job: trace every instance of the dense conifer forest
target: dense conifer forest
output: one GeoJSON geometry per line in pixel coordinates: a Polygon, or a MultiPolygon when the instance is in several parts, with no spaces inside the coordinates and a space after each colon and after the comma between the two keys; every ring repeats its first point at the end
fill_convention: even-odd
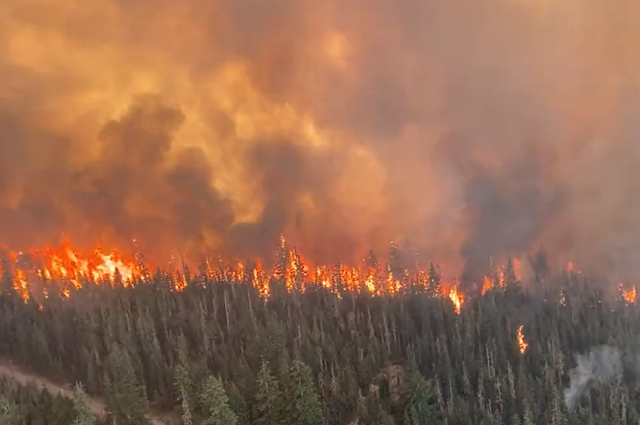
{"type": "Polygon", "coordinates": [[[553,275],[546,271],[525,282],[519,281],[509,264],[501,282],[482,294],[469,295],[459,312],[450,298],[439,296],[440,276],[432,275],[425,288],[406,281],[397,293],[374,296],[368,292],[347,290],[337,280],[331,289],[313,285],[287,290],[283,277],[271,277],[268,298],[249,283],[231,283],[185,269],[178,278],[187,285],[176,289],[176,276],[159,271],[134,285],[106,284],[86,280],[69,295],[49,285],[46,299],[23,298],[15,286],[12,269],[5,264],[0,289],[0,356],[36,374],[59,383],[81,383],[87,394],[76,390],[76,401],[65,400],[3,380],[0,424],[94,424],[97,418],[86,408],[89,395],[106,403],[106,423],[137,425],[150,423],[149,411],[171,423],[223,425],[300,425],[553,424],[631,424],[640,423],[639,347],[640,311],[636,305],[567,270],[553,275]]]}

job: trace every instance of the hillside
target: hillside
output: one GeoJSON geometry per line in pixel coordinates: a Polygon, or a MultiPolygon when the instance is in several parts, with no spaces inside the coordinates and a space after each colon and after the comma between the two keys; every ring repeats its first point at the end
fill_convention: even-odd
{"type": "MultiPolygon", "coordinates": [[[[640,394],[636,370],[640,309],[622,297],[605,296],[599,283],[589,282],[575,274],[565,272],[524,283],[514,278],[477,296],[468,296],[461,308],[434,288],[416,288],[378,297],[367,292],[337,291],[309,284],[303,292],[285,289],[284,281],[271,277],[268,299],[250,284],[210,280],[207,275],[187,274],[185,286],[178,291],[171,275],[158,273],[151,280],[128,286],[87,284],[67,294],[57,291],[53,282],[44,301],[25,300],[9,285],[11,274],[5,272],[0,300],[0,349],[3,356],[31,373],[17,378],[35,377],[54,392],[70,395],[63,388],[49,382],[81,382],[95,400],[104,400],[105,410],[120,423],[142,424],[150,412],[180,412],[185,422],[199,423],[212,418],[238,424],[275,423],[324,424],[390,424],[407,425],[433,423],[530,424],[634,423],[639,417],[640,394]]],[[[103,406],[94,400],[93,411],[98,414],[103,406]]]]}

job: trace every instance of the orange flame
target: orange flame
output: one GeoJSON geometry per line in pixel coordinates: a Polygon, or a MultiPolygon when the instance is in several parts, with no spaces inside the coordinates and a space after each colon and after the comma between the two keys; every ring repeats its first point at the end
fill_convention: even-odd
{"type": "Polygon", "coordinates": [[[453,302],[456,314],[460,314],[462,306],[464,303],[464,299],[463,295],[459,292],[458,291],[457,287],[453,286],[452,286],[449,291],[449,297],[452,302],[453,302]]]}
{"type": "Polygon", "coordinates": [[[629,290],[624,290],[622,282],[618,284],[618,289],[621,294],[622,298],[628,303],[632,304],[635,303],[637,294],[636,286],[635,285],[629,290]]]}
{"type": "Polygon", "coordinates": [[[493,283],[491,279],[487,276],[486,275],[483,279],[483,286],[481,289],[481,295],[484,295],[485,293],[493,288],[493,283]]]}
{"type": "Polygon", "coordinates": [[[255,288],[257,288],[261,297],[266,300],[269,296],[269,280],[266,276],[263,269],[261,261],[258,259],[252,274],[252,283],[255,288]]]}
{"type": "Polygon", "coordinates": [[[522,325],[518,328],[517,335],[517,339],[519,347],[521,353],[525,353],[527,349],[529,344],[525,342],[524,336],[523,333],[523,325],[522,325]]]}
{"type": "Polygon", "coordinates": [[[29,294],[27,281],[25,275],[23,271],[18,269],[15,273],[14,278],[14,288],[18,294],[22,297],[26,304],[29,299],[29,294]]]}
{"type": "Polygon", "coordinates": [[[107,281],[112,282],[119,276],[125,286],[129,285],[137,278],[142,277],[139,268],[133,260],[125,260],[115,251],[105,254],[98,246],[91,255],[84,256],[70,246],[69,242],[65,240],[59,249],[47,248],[42,256],[43,257],[44,267],[38,270],[39,275],[47,279],[60,279],[69,280],[77,289],[81,286],[79,282],[80,278],[90,278],[97,282],[107,281]]]}
{"type": "MultiPolygon", "coordinates": [[[[328,289],[340,296],[343,291],[368,292],[374,296],[399,295],[407,282],[427,288],[428,282],[428,272],[416,265],[410,270],[406,269],[401,272],[400,278],[394,275],[389,264],[382,269],[379,264],[370,265],[365,260],[358,266],[350,267],[340,264],[334,266],[318,265],[312,267],[296,249],[287,249],[285,239],[280,237],[277,258],[271,273],[266,273],[259,258],[252,269],[247,269],[246,263],[236,261],[227,263],[220,259],[220,266],[214,266],[207,260],[200,271],[209,279],[238,283],[248,283],[254,286],[263,299],[269,299],[271,279],[281,282],[288,291],[297,290],[303,292],[312,285],[328,289]]],[[[141,264],[137,256],[123,255],[113,250],[104,250],[98,247],[88,254],[82,253],[65,240],[58,248],[30,252],[35,275],[46,284],[39,288],[38,295],[48,298],[47,284],[54,283],[59,286],[61,296],[72,297],[74,290],[81,289],[85,281],[115,285],[131,286],[148,279],[148,265],[141,264]]],[[[457,284],[446,284],[442,283],[440,297],[451,299],[456,313],[460,314],[465,299],[457,284]]],[[[34,290],[25,274],[26,269],[20,270],[17,266],[14,275],[14,288],[27,301],[30,292],[34,290]]],[[[183,291],[191,278],[187,270],[182,273],[175,269],[175,263],[173,259],[168,265],[174,290],[183,291]]],[[[14,264],[18,264],[22,254],[9,255],[14,264]]]]}

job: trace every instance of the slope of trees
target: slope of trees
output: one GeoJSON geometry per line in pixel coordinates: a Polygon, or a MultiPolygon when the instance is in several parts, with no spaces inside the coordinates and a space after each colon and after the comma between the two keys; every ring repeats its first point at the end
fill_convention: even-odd
{"type": "Polygon", "coordinates": [[[0,377],[0,425],[16,425],[20,424],[31,425],[97,425],[98,423],[88,407],[88,400],[82,390],[78,389],[76,399],[72,400],[59,396],[53,396],[48,392],[33,385],[22,385],[7,377],[0,377]]]}
{"type": "MultiPolygon", "coordinates": [[[[375,297],[365,292],[334,291],[314,286],[287,291],[281,278],[272,278],[270,298],[264,300],[252,285],[214,281],[202,274],[185,272],[186,288],[177,292],[171,276],[158,272],[151,279],[130,287],[102,285],[87,281],[68,298],[51,285],[48,298],[36,303],[32,298],[26,303],[5,283],[0,294],[0,354],[52,380],[83,383],[88,393],[102,397],[117,424],[144,424],[147,410],[179,411],[184,424],[284,425],[383,424],[387,425],[464,424],[622,424],[639,422],[640,391],[636,377],[626,372],[622,378],[588,388],[576,409],[567,408],[563,392],[569,384],[569,370],[575,366],[574,356],[602,343],[618,347],[626,360],[638,357],[636,337],[640,332],[640,308],[602,295],[599,287],[566,272],[552,279],[548,274],[524,285],[511,275],[504,286],[468,300],[458,315],[449,299],[439,297],[433,288],[375,297]],[[529,347],[522,354],[516,335],[521,324],[529,347]]],[[[0,417],[14,414],[14,404],[2,402],[0,417]]],[[[431,269],[429,283],[441,285],[435,268],[431,269]]],[[[11,279],[11,272],[6,270],[2,279],[11,279]]]]}

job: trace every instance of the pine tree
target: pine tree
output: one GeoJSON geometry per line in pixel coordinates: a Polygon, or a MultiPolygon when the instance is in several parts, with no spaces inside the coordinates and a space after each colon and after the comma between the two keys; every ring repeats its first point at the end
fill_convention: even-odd
{"type": "Polygon", "coordinates": [[[95,425],[97,421],[96,418],[91,409],[91,402],[89,398],[85,392],[81,384],[76,384],[76,385],[73,403],[76,413],[76,417],[72,425],[95,425]]]}
{"type": "Polygon", "coordinates": [[[337,293],[341,296],[345,293],[346,289],[345,284],[342,277],[342,271],[343,267],[340,262],[336,262],[336,263],[333,267],[331,278],[331,282],[332,286],[337,293]]]}
{"type": "Polygon", "coordinates": [[[118,425],[139,425],[148,423],[145,415],[148,409],[148,403],[145,388],[139,383],[129,354],[117,344],[113,344],[107,359],[105,383],[105,399],[109,412],[117,421],[118,425]]]}
{"type": "Polygon", "coordinates": [[[203,382],[200,393],[200,401],[206,413],[206,418],[202,425],[236,425],[238,421],[238,417],[231,409],[229,405],[229,398],[221,381],[213,376],[208,376],[203,382]]]}
{"type": "Polygon", "coordinates": [[[284,236],[285,235],[280,234],[279,241],[277,249],[276,257],[273,269],[273,274],[276,279],[283,281],[285,277],[287,267],[289,260],[289,254],[284,236]]]}
{"type": "Polygon", "coordinates": [[[402,252],[399,246],[395,243],[391,242],[389,249],[389,257],[388,270],[392,273],[394,281],[398,281],[401,282],[403,289],[406,285],[406,281],[407,279],[403,256],[402,252]]]}
{"type": "Polygon", "coordinates": [[[504,270],[503,278],[504,282],[505,289],[507,292],[507,296],[521,289],[518,278],[517,278],[515,265],[513,259],[509,258],[504,270]]]}
{"type": "Polygon", "coordinates": [[[259,425],[278,425],[282,423],[282,411],[284,407],[282,394],[277,380],[270,371],[269,366],[267,362],[263,362],[257,378],[257,383],[258,389],[255,398],[255,416],[254,424],[259,425]]]}
{"type": "Polygon", "coordinates": [[[304,363],[295,359],[290,366],[288,371],[287,388],[286,395],[287,407],[285,417],[285,422],[289,424],[304,425],[323,425],[325,421],[321,402],[316,389],[311,369],[304,363]]]}
{"type": "Polygon", "coordinates": [[[382,404],[379,398],[374,395],[370,395],[366,400],[366,408],[365,423],[373,425],[395,425],[393,417],[384,409],[382,404]]]}
{"type": "Polygon", "coordinates": [[[178,365],[175,370],[175,386],[181,403],[182,411],[182,419],[183,425],[192,425],[193,421],[193,414],[191,400],[192,382],[188,372],[182,365],[178,365]]]}
{"type": "Polygon", "coordinates": [[[0,260],[0,294],[7,295],[12,295],[16,292],[14,290],[13,279],[13,275],[10,267],[8,262],[6,258],[2,257],[0,260]]]}
{"type": "Polygon", "coordinates": [[[428,293],[432,296],[438,296],[440,293],[441,278],[438,272],[433,263],[431,263],[429,268],[428,275],[428,293]]]}
{"type": "Polygon", "coordinates": [[[415,362],[411,360],[402,390],[402,417],[404,425],[430,425],[439,423],[438,400],[431,382],[426,380],[419,371],[415,362]]]}

